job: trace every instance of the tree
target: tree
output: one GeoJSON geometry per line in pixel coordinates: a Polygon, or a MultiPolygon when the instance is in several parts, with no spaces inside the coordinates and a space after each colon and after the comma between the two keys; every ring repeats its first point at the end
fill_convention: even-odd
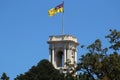
{"type": "Polygon", "coordinates": [[[120,54],[118,53],[120,49],[120,32],[116,30],[110,30],[110,34],[109,34],[104,38],[107,38],[109,40],[110,44],[111,44],[109,48],[102,48],[102,44],[100,40],[99,39],[95,40],[95,42],[90,45],[86,47],[88,51],[84,56],[83,54],[79,61],[77,68],[78,71],[80,72],[79,77],[80,80],[119,80],[120,78],[120,54]],[[110,52],[111,48],[113,52],[112,53],[110,52]]]}
{"type": "Polygon", "coordinates": [[[28,71],[23,74],[18,75],[15,79],[16,80],[119,80],[120,78],[120,55],[119,51],[120,49],[120,32],[116,30],[110,30],[110,34],[104,37],[107,38],[109,40],[110,46],[109,46],[105,48],[102,47],[102,43],[100,39],[95,40],[94,42],[86,47],[85,46],[81,46],[81,48],[83,48],[87,49],[87,53],[81,56],[77,65],[77,67],[74,67],[74,65],[70,64],[69,60],[66,64],[67,70],[66,69],[67,73],[65,75],[61,73],[53,67],[53,65],[47,60],[43,60],[38,63],[37,66],[34,66],[28,71]],[[72,75],[78,71],[79,73],[79,79],[75,78],[76,77],[72,75]]]}
{"type": "Polygon", "coordinates": [[[65,80],[76,80],[76,66],[75,65],[77,64],[71,64],[70,60],[68,58],[65,64],[66,66],[66,72],[64,76],[65,78],[65,80]]]}
{"type": "Polygon", "coordinates": [[[3,72],[3,73],[0,79],[3,80],[9,80],[9,78],[6,74],[6,73],[3,72]]]}
{"type": "Polygon", "coordinates": [[[26,72],[23,74],[18,75],[15,79],[16,80],[59,80],[63,78],[64,78],[62,73],[61,75],[58,70],[57,71],[49,61],[44,59],[45,60],[40,61],[37,65],[38,66],[34,66],[27,72],[26,72]]]}
{"type": "Polygon", "coordinates": [[[112,32],[106,36],[104,36],[110,40],[108,41],[112,44],[111,45],[109,48],[114,50],[115,51],[119,51],[120,49],[120,31],[115,30],[117,29],[113,30],[110,29],[109,31],[112,32]]]}

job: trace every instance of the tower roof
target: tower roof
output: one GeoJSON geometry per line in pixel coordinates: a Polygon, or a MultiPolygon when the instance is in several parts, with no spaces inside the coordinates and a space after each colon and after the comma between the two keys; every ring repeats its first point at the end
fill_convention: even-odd
{"type": "Polygon", "coordinates": [[[54,35],[56,36],[53,35],[51,36],[49,36],[48,44],[56,42],[72,42],[77,44],[78,46],[79,44],[76,37],[75,37],[71,35],[54,35]]]}

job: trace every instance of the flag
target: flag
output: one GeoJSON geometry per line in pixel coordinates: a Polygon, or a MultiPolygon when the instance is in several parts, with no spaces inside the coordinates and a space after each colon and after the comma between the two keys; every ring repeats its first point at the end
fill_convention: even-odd
{"type": "Polygon", "coordinates": [[[48,11],[48,15],[51,16],[52,16],[60,12],[64,12],[63,5],[64,7],[64,3],[59,4],[61,5],[56,6],[56,7],[49,10],[48,11]]]}

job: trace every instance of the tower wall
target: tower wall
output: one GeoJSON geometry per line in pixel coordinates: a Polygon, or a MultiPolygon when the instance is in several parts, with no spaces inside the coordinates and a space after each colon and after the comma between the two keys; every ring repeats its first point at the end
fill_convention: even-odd
{"type": "Polygon", "coordinates": [[[56,69],[61,69],[59,68],[65,69],[66,67],[66,62],[69,61],[71,65],[72,64],[76,64],[77,60],[77,46],[80,44],[77,42],[77,38],[70,35],[58,35],[54,36],[50,36],[48,41],[49,47],[49,60],[53,65],[56,69]]]}

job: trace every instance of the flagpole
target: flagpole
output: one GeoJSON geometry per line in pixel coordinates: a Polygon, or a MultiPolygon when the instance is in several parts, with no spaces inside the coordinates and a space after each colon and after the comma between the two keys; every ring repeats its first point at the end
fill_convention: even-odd
{"type": "MultiPolygon", "coordinates": [[[[64,10],[63,10],[62,17],[62,35],[64,35],[64,10]]],[[[63,4],[63,9],[64,9],[64,0],[62,0],[63,4]]]]}

